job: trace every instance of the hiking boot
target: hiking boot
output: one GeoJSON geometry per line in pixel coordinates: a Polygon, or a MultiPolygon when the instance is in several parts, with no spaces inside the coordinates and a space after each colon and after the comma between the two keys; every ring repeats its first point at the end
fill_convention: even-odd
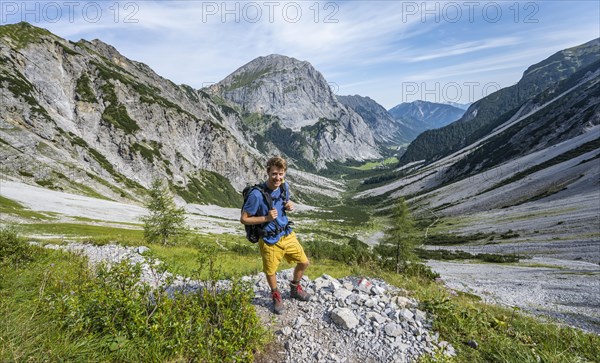
{"type": "Polygon", "coordinates": [[[279,315],[283,313],[284,309],[281,293],[278,291],[273,291],[272,293],[273,307],[274,313],[279,315]]]}
{"type": "Polygon", "coordinates": [[[290,292],[291,298],[293,298],[302,301],[309,301],[311,297],[311,295],[303,290],[300,284],[301,283],[296,284],[290,283],[290,288],[291,288],[290,292]]]}

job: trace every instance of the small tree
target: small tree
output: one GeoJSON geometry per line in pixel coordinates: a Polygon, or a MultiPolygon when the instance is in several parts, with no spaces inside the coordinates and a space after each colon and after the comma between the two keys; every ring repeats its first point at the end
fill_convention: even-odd
{"type": "Polygon", "coordinates": [[[382,258],[383,264],[394,269],[398,273],[406,269],[408,264],[416,260],[416,255],[413,249],[420,243],[420,238],[414,224],[414,222],[404,199],[400,198],[397,202],[392,220],[392,227],[387,231],[384,238],[375,249],[382,258]]]}
{"type": "Polygon", "coordinates": [[[152,242],[162,241],[160,242],[167,245],[169,238],[187,233],[187,228],[185,222],[185,213],[184,208],[177,208],[173,198],[168,189],[163,186],[162,181],[158,180],[154,180],[149,191],[149,197],[145,207],[149,210],[149,214],[142,217],[141,219],[144,223],[144,235],[147,241],[152,242]]]}

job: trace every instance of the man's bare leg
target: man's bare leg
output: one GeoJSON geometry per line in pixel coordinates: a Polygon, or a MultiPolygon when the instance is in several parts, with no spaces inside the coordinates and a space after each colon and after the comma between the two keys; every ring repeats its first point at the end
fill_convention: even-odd
{"type": "Polygon", "coordinates": [[[294,270],[293,277],[293,281],[301,282],[299,281],[302,279],[304,272],[308,267],[310,263],[308,261],[304,263],[297,263],[297,264],[294,270]]]}

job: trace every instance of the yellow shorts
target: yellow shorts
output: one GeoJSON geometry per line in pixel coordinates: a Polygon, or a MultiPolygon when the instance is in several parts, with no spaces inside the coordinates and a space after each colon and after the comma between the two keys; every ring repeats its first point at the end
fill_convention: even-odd
{"type": "Polygon", "coordinates": [[[265,243],[262,238],[259,241],[259,247],[263,263],[263,270],[266,275],[274,275],[283,257],[290,263],[304,263],[309,261],[302,247],[296,237],[295,232],[293,232],[287,236],[283,236],[276,244],[270,245],[265,243]]]}

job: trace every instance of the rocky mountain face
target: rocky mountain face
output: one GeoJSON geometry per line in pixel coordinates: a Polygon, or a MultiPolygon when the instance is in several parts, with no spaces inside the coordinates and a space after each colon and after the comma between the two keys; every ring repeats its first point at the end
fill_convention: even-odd
{"type": "Polygon", "coordinates": [[[404,127],[403,123],[398,121],[382,106],[370,98],[357,95],[350,95],[346,96],[335,96],[340,102],[360,115],[372,131],[375,138],[375,141],[383,145],[392,147],[408,143],[415,138],[408,136],[413,134],[413,131],[404,127]]]}
{"type": "Polygon", "coordinates": [[[413,102],[400,104],[390,109],[389,112],[395,120],[403,124],[406,129],[410,130],[410,134],[415,136],[411,137],[411,141],[424,131],[432,129],[436,129],[447,125],[459,119],[464,114],[465,110],[449,105],[429,102],[427,101],[418,100],[413,102]]]}
{"type": "Polygon", "coordinates": [[[237,206],[240,197],[237,191],[249,180],[257,180],[261,177],[264,157],[247,143],[240,119],[205,93],[184,85],[178,86],[154,73],[148,66],[125,58],[114,48],[98,40],[70,42],[26,23],[0,26],[0,95],[2,99],[0,110],[0,154],[4,174],[47,187],[118,200],[139,199],[154,178],[166,179],[185,201],[237,206]]]}
{"type": "MultiPolygon", "coordinates": [[[[469,176],[504,163],[532,153],[541,151],[572,139],[586,133],[591,129],[600,124],[600,60],[581,69],[563,81],[549,88],[522,105],[505,124],[479,143],[477,149],[462,158],[447,171],[444,178],[448,181],[461,177],[469,176]],[[513,125],[512,120],[522,119],[513,125]]],[[[600,134],[596,139],[582,145],[571,153],[572,157],[600,148],[600,134]]]]}
{"type": "Polygon", "coordinates": [[[401,163],[405,164],[413,161],[424,160],[432,161],[450,154],[488,135],[497,127],[515,115],[523,105],[541,93],[555,86],[561,81],[566,79],[579,70],[589,66],[600,59],[600,39],[596,39],[584,44],[558,52],[550,57],[528,68],[519,82],[512,86],[499,90],[472,104],[464,115],[458,121],[440,129],[426,131],[413,141],[401,159],[401,163]]]}
{"type": "Polygon", "coordinates": [[[267,154],[278,150],[287,155],[295,162],[306,167],[315,166],[317,170],[326,167],[326,163],[331,161],[362,160],[380,157],[379,150],[370,128],[358,114],[345,106],[337,100],[323,76],[307,62],[280,55],[270,55],[258,58],[239,68],[220,82],[208,88],[207,92],[233,104],[232,109],[240,113],[247,127],[256,134],[257,147],[267,154]]]}
{"type": "MultiPolygon", "coordinates": [[[[478,131],[488,130],[482,136],[477,133],[462,137],[469,144],[434,161],[423,160],[406,164],[392,172],[364,182],[380,185],[360,193],[357,198],[373,197],[386,201],[382,209],[390,205],[389,200],[403,196],[407,198],[416,214],[426,218],[452,217],[452,232],[465,235],[482,234],[486,239],[477,243],[478,253],[507,253],[541,254],[558,258],[583,260],[599,264],[597,229],[600,177],[600,59],[578,67],[560,80],[548,85],[511,110],[501,111],[503,102],[498,102],[496,116],[478,131]],[[502,239],[502,243],[490,242],[496,238],[502,239]]],[[[486,112],[493,114],[490,99],[470,107],[469,112],[490,108],[486,112]]],[[[566,72],[553,62],[542,62],[546,67],[554,66],[557,73],[566,72]]],[[[514,88],[499,90],[507,99],[514,88]]],[[[466,244],[451,248],[466,250],[474,245],[466,244]]],[[[580,51],[595,45],[589,44],[574,48],[580,51]]],[[[526,83],[539,91],[539,83],[526,83]]],[[[531,94],[536,90],[520,89],[523,93],[531,94]]],[[[444,128],[448,132],[455,130],[453,124],[444,128]]],[[[557,74],[547,74],[548,79],[557,79],[557,74]]],[[[447,138],[459,137],[449,132],[447,138]]],[[[427,144],[431,149],[438,144],[427,144]]],[[[557,54],[570,54],[566,51],[557,54]]]]}

